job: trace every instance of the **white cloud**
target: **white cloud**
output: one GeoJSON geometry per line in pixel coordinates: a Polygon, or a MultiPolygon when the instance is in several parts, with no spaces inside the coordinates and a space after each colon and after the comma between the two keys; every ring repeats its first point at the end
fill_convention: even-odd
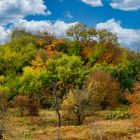
{"type": "Polygon", "coordinates": [[[91,7],[103,6],[102,0],[80,0],[83,2],[87,4],[93,6],[91,7]]]}
{"type": "Polygon", "coordinates": [[[23,20],[23,19],[18,22],[14,24],[14,28],[16,28],[25,29],[25,30],[35,34],[39,32],[45,32],[45,31],[50,33],[54,33],[53,34],[60,37],[61,36],[65,36],[66,32],[67,29],[71,26],[77,23],[78,22],[70,23],[66,23],[63,21],[57,20],[56,22],[52,23],[52,22],[48,20],[44,21],[37,21],[33,20],[31,21],[23,20]]]}
{"type": "Polygon", "coordinates": [[[58,20],[55,22],[54,23],[48,20],[38,21],[34,21],[36,20],[29,21],[22,19],[19,20],[19,21],[11,25],[12,26],[8,29],[3,26],[0,25],[0,32],[2,36],[0,36],[0,44],[3,44],[8,41],[10,36],[11,30],[17,28],[21,29],[25,29],[27,31],[31,33],[36,34],[40,32],[48,32],[58,37],[62,37],[66,36],[66,30],[70,27],[76,24],[78,22],[70,23],[66,23],[63,21],[58,20]]]}
{"type": "Polygon", "coordinates": [[[111,33],[115,33],[118,37],[119,39],[119,43],[126,47],[128,47],[132,49],[136,49],[134,48],[137,43],[140,42],[140,29],[136,30],[137,29],[130,29],[124,28],[122,27],[120,22],[119,21],[115,21],[115,19],[111,19],[106,22],[97,24],[96,28],[99,30],[104,29],[108,29],[106,30],[113,32],[111,33]]]}
{"type": "Polygon", "coordinates": [[[3,26],[0,26],[0,35],[1,33],[0,40],[0,44],[2,44],[6,42],[7,41],[8,41],[10,30],[6,30],[3,26]]]}
{"type": "Polygon", "coordinates": [[[45,5],[43,0],[0,0],[0,24],[3,24],[16,22],[16,21],[29,15],[41,14],[46,15],[50,15],[51,13],[47,8],[47,6],[45,5]]]}
{"type": "Polygon", "coordinates": [[[110,4],[112,8],[117,9],[123,10],[126,11],[132,11],[140,9],[140,0],[111,0],[110,4]]]}

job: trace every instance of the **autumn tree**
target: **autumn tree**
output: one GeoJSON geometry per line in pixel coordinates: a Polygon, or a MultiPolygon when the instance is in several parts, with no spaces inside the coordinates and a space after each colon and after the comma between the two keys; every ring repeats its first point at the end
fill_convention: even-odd
{"type": "Polygon", "coordinates": [[[66,117],[70,119],[74,120],[76,125],[81,125],[83,122],[86,116],[90,114],[88,113],[91,113],[91,109],[92,107],[90,106],[89,97],[86,91],[87,90],[72,89],[72,91],[71,89],[65,98],[64,102],[63,100],[62,108],[65,113],[66,117]]]}
{"type": "Polygon", "coordinates": [[[118,105],[120,91],[119,87],[119,83],[114,79],[112,78],[110,74],[102,70],[97,70],[99,71],[95,71],[89,78],[86,83],[88,92],[90,97],[90,99],[94,106],[98,108],[104,109],[114,107],[117,105],[118,105]]]}

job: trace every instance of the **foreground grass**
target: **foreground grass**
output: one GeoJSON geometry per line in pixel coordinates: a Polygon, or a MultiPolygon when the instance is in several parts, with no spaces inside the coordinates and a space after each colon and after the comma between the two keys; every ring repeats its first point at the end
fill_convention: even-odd
{"type": "Polygon", "coordinates": [[[38,117],[31,117],[29,116],[21,117],[16,109],[10,109],[8,113],[8,115],[7,132],[5,136],[5,140],[95,140],[139,140],[140,138],[140,131],[135,129],[131,120],[132,119],[116,120],[105,120],[99,116],[95,117],[96,116],[86,118],[83,125],[79,126],[65,125],[64,123],[63,126],[59,129],[57,128],[56,121],[56,117],[55,112],[47,110],[41,110],[40,112],[40,116],[38,117]]]}

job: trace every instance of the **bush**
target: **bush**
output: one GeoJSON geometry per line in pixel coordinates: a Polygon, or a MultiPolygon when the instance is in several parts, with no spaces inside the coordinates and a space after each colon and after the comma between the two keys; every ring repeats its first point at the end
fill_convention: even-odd
{"type": "Polygon", "coordinates": [[[26,114],[27,115],[28,114],[32,116],[36,116],[39,115],[39,100],[38,99],[30,98],[27,96],[15,96],[14,101],[15,108],[16,107],[18,107],[20,112],[21,117],[22,116],[26,114]]]}
{"type": "Polygon", "coordinates": [[[116,110],[114,111],[110,111],[105,113],[104,115],[105,119],[109,120],[116,119],[114,120],[121,119],[130,119],[131,117],[130,113],[127,111],[116,110]]]}
{"type": "Polygon", "coordinates": [[[29,101],[29,114],[32,116],[38,116],[39,114],[39,108],[40,102],[39,104],[39,99],[35,98],[37,99],[33,98],[30,98],[29,101]]]}
{"type": "Polygon", "coordinates": [[[98,107],[102,109],[112,108],[117,106],[118,104],[120,91],[119,87],[119,83],[114,79],[111,76],[111,75],[106,72],[102,70],[97,70],[99,71],[94,72],[89,78],[86,83],[87,83],[87,89],[90,99],[94,106],[98,107]]]}
{"type": "Polygon", "coordinates": [[[131,94],[126,94],[127,99],[129,100],[131,104],[130,107],[130,113],[132,113],[134,120],[133,122],[135,126],[140,127],[140,83],[136,83],[134,86],[134,90],[133,88],[134,92],[133,90],[134,93],[130,95],[131,94]]]}
{"type": "Polygon", "coordinates": [[[89,114],[90,110],[90,108],[88,107],[90,107],[88,95],[84,90],[80,90],[76,89],[77,90],[73,89],[75,90],[71,90],[67,95],[65,100],[63,101],[62,108],[63,109],[65,114],[64,117],[68,118],[67,119],[67,120],[71,120],[75,122],[76,125],[81,125],[83,122],[85,117],[89,114]]]}

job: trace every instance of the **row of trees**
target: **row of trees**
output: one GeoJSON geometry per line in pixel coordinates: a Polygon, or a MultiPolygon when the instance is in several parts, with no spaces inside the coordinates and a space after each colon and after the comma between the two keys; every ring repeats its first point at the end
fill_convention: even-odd
{"type": "Polygon", "coordinates": [[[11,36],[11,40],[4,45],[0,45],[0,91],[6,95],[9,101],[14,100],[15,96],[21,96],[24,98],[16,97],[16,101],[18,103],[24,102],[20,106],[24,105],[28,106],[31,115],[38,115],[38,109],[35,109],[40,103],[42,107],[53,107],[57,113],[59,127],[61,124],[60,108],[71,112],[72,117],[76,118],[77,124],[81,124],[85,117],[97,109],[105,109],[109,107],[114,107],[119,103],[126,103],[126,99],[123,94],[127,88],[131,93],[133,88],[134,83],[138,81],[138,77],[140,70],[140,57],[134,52],[120,47],[117,36],[105,30],[97,31],[97,30],[78,23],[68,29],[67,34],[68,38],[57,38],[47,33],[43,33],[38,35],[33,35],[22,30],[14,30],[11,36]],[[28,95],[28,98],[24,97],[28,95]]]}

